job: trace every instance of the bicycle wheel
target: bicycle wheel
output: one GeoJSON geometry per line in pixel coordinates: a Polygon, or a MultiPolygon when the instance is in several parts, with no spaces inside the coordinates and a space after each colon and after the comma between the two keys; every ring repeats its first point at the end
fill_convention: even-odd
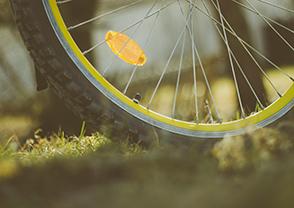
{"type": "MultiPolygon", "coordinates": [[[[285,1],[283,5],[279,1],[269,0],[220,1],[216,0],[163,0],[97,1],[98,11],[89,12],[89,17],[77,20],[78,13],[73,21],[73,12],[68,12],[72,4],[78,4],[76,0],[12,0],[16,16],[23,36],[40,71],[47,77],[48,81],[69,104],[74,111],[87,121],[99,127],[103,119],[114,124],[114,129],[123,129],[140,134],[144,129],[154,126],[172,133],[195,138],[220,138],[226,135],[239,135],[251,129],[263,127],[273,122],[292,109],[294,102],[293,67],[284,68],[258,46],[257,34],[252,33],[252,23],[258,20],[262,27],[267,27],[274,37],[271,41],[275,41],[285,56],[294,61],[293,36],[293,28],[274,17],[282,18],[293,22],[293,3],[285,1]],[[78,33],[87,30],[91,31],[93,46],[84,49],[78,39],[72,33],[78,33]],[[234,14],[227,11],[237,11],[234,14]],[[252,98],[255,104],[252,108],[252,98]]],[[[80,5],[86,5],[89,0],[84,0],[80,5]]],[[[269,45],[263,43],[264,49],[269,45]]]]}

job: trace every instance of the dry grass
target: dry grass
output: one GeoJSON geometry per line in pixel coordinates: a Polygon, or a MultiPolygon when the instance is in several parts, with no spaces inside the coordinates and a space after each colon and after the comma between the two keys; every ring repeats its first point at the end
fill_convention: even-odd
{"type": "Polygon", "coordinates": [[[42,138],[36,134],[35,138],[28,140],[24,145],[20,145],[13,137],[7,144],[0,146],[0,207],[116,207],[238,207],[293,207],[294,180],[293,122],[286,122],[275,128],[265,129],[240,137],[228,137],[216,143],[212,149],[203,149],[199,152],[199,144],[155,145],[147,149],[135,144],[114,143],[97,133],[91,136],[84,136],[83,131],[79,137],[65,137],[62,133],[46,138],[42,138]]]}

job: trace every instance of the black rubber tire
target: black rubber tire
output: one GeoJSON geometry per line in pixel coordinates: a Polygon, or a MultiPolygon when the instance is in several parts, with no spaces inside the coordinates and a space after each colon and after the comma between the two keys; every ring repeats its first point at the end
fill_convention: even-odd
{"type": "Polygon", "coordinates": [[[68,56],[59,42],[51,26],[44,9],[41,0],[10,0],[12,7],[16,23],[23,39],[39,73],[46,79],[50,86],[55,92],[77,116],[84,120],[91,129],[100,131],[112,138],[117,138],[121,139],[134,138],[144,141],[149,137],[148,132],[152,132],[151,126],[130,115],[111,102],[96,89],[77,68],[68,56]]]}

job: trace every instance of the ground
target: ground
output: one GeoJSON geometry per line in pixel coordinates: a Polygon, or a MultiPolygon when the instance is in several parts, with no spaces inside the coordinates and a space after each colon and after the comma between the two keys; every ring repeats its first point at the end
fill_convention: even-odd
{"type": "Polygon", "coordinates": [[[20,144],[16,137],[12,137],[0,146],[0,207],[30,208],[35,207],[56,207],[60,208],[75,207],[189,207],[247,207],[294,207],[293,193],[294,189],[294,159],[293,122],[285,121],[274,127],[264,129],[238,137],[228,137],[220,140],[212,146],[204,147],[198,143],[180,144],[161,144],[157,142],[148,147],[143,147],[138,144],[130,144],[126,142],[112,142],[98,133],[86,137],[84,131],[78,136],[67,137],[61,132],[48,138],[43,138],[40,131],[36,132],[34,138],[27,140],[25,144],[20,144]]]}

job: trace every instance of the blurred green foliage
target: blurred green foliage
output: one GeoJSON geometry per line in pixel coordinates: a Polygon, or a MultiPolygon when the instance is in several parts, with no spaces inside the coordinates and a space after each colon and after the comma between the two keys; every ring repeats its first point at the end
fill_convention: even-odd
{"type": "Polygon", "coordinates": [[[24,144],[20,144],[15,138],[11,138],[6,144],[2,144],[0,151],[0,207],[172,207],[289,207],[293,207],[294,177],[293,122],[286,122],[273,129],[263,129],[253,133],[249,133],[241,137],[230,137],[219,141],[211,148],[203,148],[199,151],[199,142],[178,145],[156,143],[147,148],[138,144],[120,143],[115,143],[100,135],[84,136],[84,129],[77,137],[67,137],[61,132],[48,138],[40,137],[41,132],[36,132],[35,137],[24,144]]]}

